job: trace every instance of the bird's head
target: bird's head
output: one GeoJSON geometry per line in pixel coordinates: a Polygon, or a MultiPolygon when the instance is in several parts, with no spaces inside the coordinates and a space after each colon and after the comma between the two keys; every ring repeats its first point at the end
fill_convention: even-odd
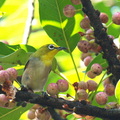
{"type": "Polygon", "coordinates": [[[52,60],[57,53],[61,50],[65,50],[67,48],[63,47],[60,47],[56,45],[52,44],[48,44],[46,45],[45,45],[39,48],[33,55],[35,57],[37,57],[44,61],[45,60],[52,60]]]}

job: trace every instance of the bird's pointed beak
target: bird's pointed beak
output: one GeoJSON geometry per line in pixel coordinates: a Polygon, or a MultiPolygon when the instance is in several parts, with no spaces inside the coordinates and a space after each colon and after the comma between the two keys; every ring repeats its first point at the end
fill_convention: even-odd
{"type": "Polygon", "coordinates": [[[62,47],[54,47],[55,49],[62,50],[66,50],[68,48],[62,47]]]}

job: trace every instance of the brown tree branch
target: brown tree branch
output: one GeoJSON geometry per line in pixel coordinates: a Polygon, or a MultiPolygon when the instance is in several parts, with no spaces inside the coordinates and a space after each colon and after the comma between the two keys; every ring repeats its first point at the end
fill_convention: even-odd
{"type": "Polygon", "coordinates": [[[118,109],[107,109],[101,108],[87,104],[87,102],[85,101],[72,101],[66,100],[62,98],[56,98],[46,95],[48,94],[42,95],[40,95],[25,91],[19,91],[16,93],[15,100],[17,102],[25,102],[23,101],[29,102],[34,104],[38,104],[44,106],[51,107],[55,109],[60,109],[65,110],[70,112],[74,112],[81,115],[81,114],[93,116],[101,118],[105,118],[111,120],[119,120],[120,116],[120,110],[118,109]]]}
{"type": "Polygon", "coordinates": [[[117,82],[120,78],[120,63],[118,59],[117,58],[116,54],[116,50],[113,46],[113,42],[108,36],[106,32],[106,29],[102,24],[100,20],[99,15],[100,14],[99,11],[98,11],[94,9],[90,0],[81,0],[83,7],[83,12],[87,15],[90,20],[91,25],[94,29],[94,34],[96,38],[96,43],[97,43],[102,47],[103,53],[104,58],[108,61],[109,67],[109,72],[111,72],[113,74],[112,81],[115,86],[117,82]]]}

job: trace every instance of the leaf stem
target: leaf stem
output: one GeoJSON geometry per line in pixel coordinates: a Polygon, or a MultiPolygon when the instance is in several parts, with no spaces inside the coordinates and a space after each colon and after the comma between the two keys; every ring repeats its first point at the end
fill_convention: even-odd
{"type": "MultiPolygon", "coordinates": [[[[66,36],[63,25],[61,24],[62,31],[66,44],[66,45],[68,49],[68,51],[72,60],[76,73],[79,81],[80,81],[80,77],[78,72],[77,67],[74,60],[72,53],[70,49],[68,41],[66,37],[66,36]]],[[[62,19],[59,7],[58,2],[57,0],[56,1],[56,5],[58,9],[59,18],[61,23],[62,23],[62,19]]]]}
{"type": "Polygon", "coordinates": [[[76,65],[72,54],[70,50],[69,53],[71,57],[75,70],[79,81],[80,81],[80,78],[78,70],[76,65]]]}

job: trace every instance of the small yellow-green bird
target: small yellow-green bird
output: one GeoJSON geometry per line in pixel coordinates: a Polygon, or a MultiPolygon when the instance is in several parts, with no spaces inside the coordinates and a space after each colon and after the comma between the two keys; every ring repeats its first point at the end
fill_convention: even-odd
{"type": "Polygon", "coordinates": [[[63,47],[59,47],[53,44],[48,44],[46,45],[45,45],[39,48],[36,52],[31,55],[25,66],[24,73],[23,71],[22,79],[21,81],[23,86],[34,91],[35,92],[37,92],[42,91],[45,84],[47,80],[47,79],[52,67],[52,62],[54,58],[54,57],[60,50],[67,49],[63,47]]]}

